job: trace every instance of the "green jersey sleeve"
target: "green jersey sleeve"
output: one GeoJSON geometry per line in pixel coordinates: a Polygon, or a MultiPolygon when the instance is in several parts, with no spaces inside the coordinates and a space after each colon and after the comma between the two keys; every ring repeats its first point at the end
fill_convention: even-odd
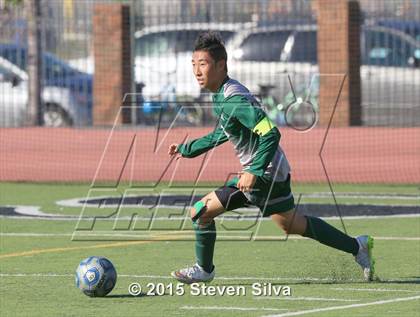
{"type": "Polygon", "coordinates": [[[258,146],[252,163],[250,167],[247,171],[257,176],[262,176],[277,150],[280,139],[280,133],[275,125],[269,119],[261,108],[253,105],[247,98],[238,95],[228,98],[225,102],[223,108],[223,112],[227,115],[235,118],[244,126],[249,129],[254,133],[258,135],[258,146]]]}
{"type": "Polygon", "coordinates": [[[180,152],[183,157],[192,158],[200,155],[210,150],[215,147],[224,143],[228,140],[228,138],[221,128],[219,124],[218,124],[214,131],[203,137],[196,139],[185,144],[180,144],[178,147],[178,152],[180,152]]]}

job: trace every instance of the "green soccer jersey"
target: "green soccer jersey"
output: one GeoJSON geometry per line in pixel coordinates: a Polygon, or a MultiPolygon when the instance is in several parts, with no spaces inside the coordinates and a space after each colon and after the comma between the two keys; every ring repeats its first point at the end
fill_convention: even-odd
{"type": "Polygon", "coordinates": [[[195,157],[229,140],[233,143],[237,155],[244,170],[257,176],[266,176],[276,181],[285,181],[290,171],[290,167],[285,155],[279,144],[280,134],[277,128],[268,118],[258,102],[245,86],[233,79],[227,78],[219,89],[213,96],[213,109],[218,118],[218,122],[214,131],[203,137],[184,144],[179,145],[178,150],[184,157],[195,157]]]}

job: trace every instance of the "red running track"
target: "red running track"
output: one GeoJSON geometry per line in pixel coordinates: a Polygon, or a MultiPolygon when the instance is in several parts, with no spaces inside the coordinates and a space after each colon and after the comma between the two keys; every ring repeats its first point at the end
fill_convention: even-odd
{"type": "MultiPolygon", "coordinates": [[[[230,143],[226,143],[207,154],[193,159],[182,159],[171,162],[167,154],[167,147],[173,142],[181,142],[184,138],[192,139],[210,132],[212,128],[177,128],[170,130],[161,130],[158,137],[155,129],[119,129],[114,131],[105,129],[1,128],[0,133],[0,181],[50,181],[65,182],[80,181],[84,182],[101,181],[117,181],[121,175],[122,180],[147,181],[155,182],[159,179],[181,181],[216,181],[223,182],[229,174],[240,171],[240,166],[230,143]]],[[[333,182],[348,183],[420,183],[420,128],[380,128],[352,127],[350,128],[332,128],[328,133],[322,155],[329,177],[333,182]]],[[[292,176],[295,182],[327,182],[319,154],[326,130],[320,127],[304,133],[289,129],[281,128],[281,145],[284,149],[292,168],[292,176]]]]}

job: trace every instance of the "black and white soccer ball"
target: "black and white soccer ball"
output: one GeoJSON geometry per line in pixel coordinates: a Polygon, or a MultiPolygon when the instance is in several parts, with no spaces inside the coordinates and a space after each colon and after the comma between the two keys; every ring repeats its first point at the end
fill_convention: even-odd
{"type": "Polygon", "coordinates": [[[103,257],[91,256],[81,261],[76,271],[75,278],[76,286],[86,295],[92,297],[101,297],[105,296],[112,291],[116,283],[117,277],[116,271],[111,261],[103,257]]]}

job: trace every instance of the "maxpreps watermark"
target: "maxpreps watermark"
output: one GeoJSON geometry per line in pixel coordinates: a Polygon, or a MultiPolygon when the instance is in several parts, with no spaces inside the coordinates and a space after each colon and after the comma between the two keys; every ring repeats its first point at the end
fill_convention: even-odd
{"type": "Polygon", "coordinates": [[[196,283],[191,284],[188,288],[185,284],[179,283],[148,283],[142,286],[140,283],[131,283],[128,288],[129,294],[133,296],[138,296],[142,295],[149,296],[162,296],[166,295],[173,296],[182,296],[188,294],[191,296],[245,296],[250,295],[258,297],[289,297],[293,295],[290,286],[284,285],[279,285],[266,282],[262,283],[256,282],[249,286],[239,285],[215,285],[215,286],[196,283]]]}

